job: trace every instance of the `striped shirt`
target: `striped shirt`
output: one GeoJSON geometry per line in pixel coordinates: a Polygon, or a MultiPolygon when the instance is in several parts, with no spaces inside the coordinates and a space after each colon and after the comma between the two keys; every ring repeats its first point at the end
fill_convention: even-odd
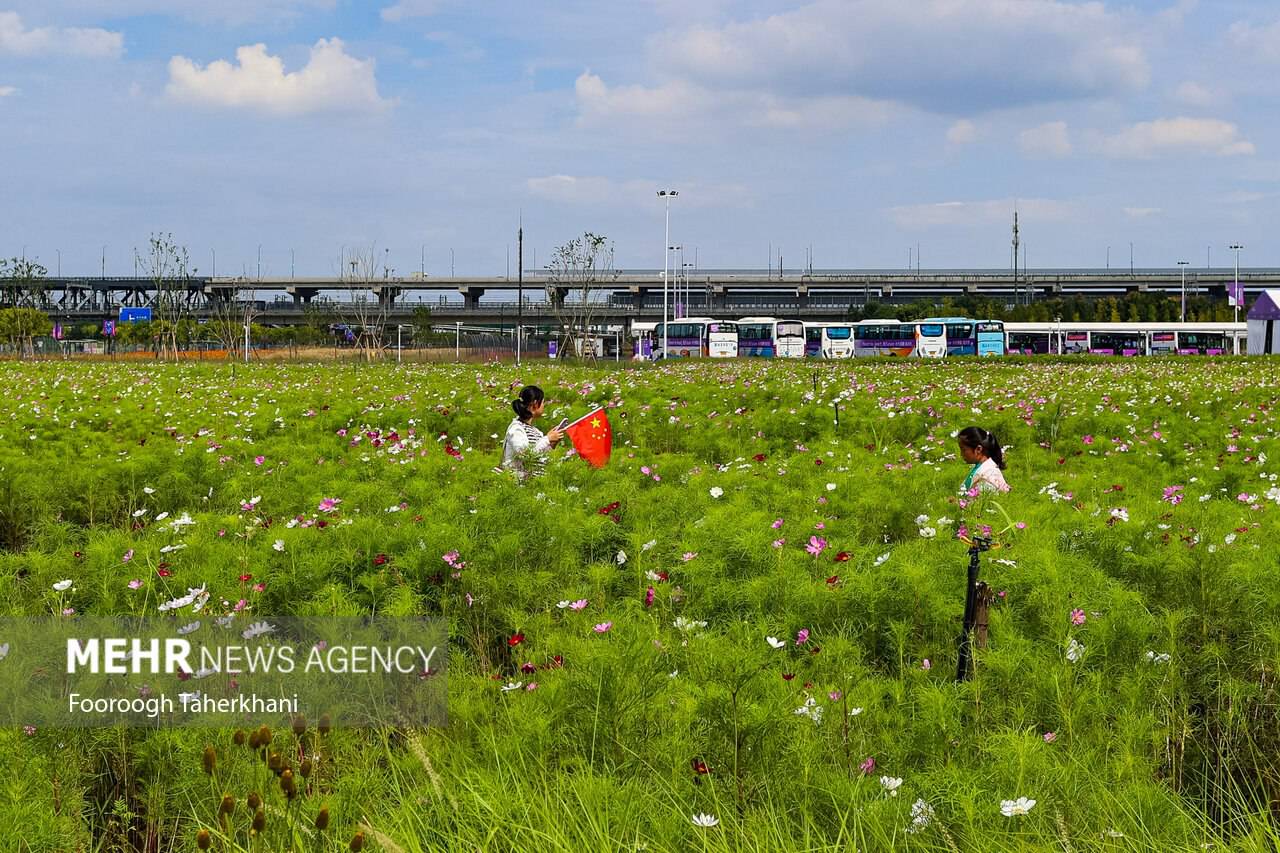
{"type": "Polygon", "coordinates": [[[509,426],[504,440],[502,468],[506,470],[515,471],[521,480],[543,474],[551,444],[544,434],[531,424],[522,423],[517,417],[509,426]]]}

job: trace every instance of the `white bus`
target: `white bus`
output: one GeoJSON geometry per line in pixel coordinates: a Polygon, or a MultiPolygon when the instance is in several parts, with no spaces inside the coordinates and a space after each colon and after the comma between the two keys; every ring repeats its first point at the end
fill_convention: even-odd
{"type": "MultiPolygon", "coordinates": [[[[738,353],[738,330],[736,322],[704,317],[691,317],[670,321],[666,328],[666,352],[663,354],[664,336],[663,323],[652,324],[652,358],[735,358],[738,353]]],[[[637,328],[643,324],[637,324],[632,328],[637,328]]]]}
{"type": "Polygon", "coordinates": [[[853,323],[841,323],[804,321],[806,337],[805,356],[826,359],[843,359],[853,357],[854,351],[853,323]]]}
{"type": "Polygon", "coordinates": [[[790,358],[803,358],[805,353],[805,324],[799,320],[780,320],[770,317],[746,317],[738,320],[738,355],[790,358]]]}
{"type": "Polygon", "coordinates": [[[916,354],[921,357],[930,358],[944,358],[947,354],[947,327],[945,322],[925,320],[916,323],[917,334],[916,339],[917,343],[916,354]]]}

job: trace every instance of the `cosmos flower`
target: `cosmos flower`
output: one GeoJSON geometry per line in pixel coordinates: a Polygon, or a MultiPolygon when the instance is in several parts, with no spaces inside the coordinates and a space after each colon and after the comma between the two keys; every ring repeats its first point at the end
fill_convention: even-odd
{"type": "Polygon", "coordinates": [[[1036,805],[1036,800],[1024,797],[1020,797],[1016,800],[1001,800],[1001,812],[1004,816],[1009,817],[1028,814],[1031,809],[1036,805]]]}

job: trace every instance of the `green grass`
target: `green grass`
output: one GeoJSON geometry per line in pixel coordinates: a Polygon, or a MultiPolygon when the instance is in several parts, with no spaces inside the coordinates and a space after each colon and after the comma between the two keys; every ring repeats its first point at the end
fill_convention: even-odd
{"type": "Polygon", "coordinates": [[[540,365],[540,376],[497,365],[464,367],[3,365],[0,437],[0,614],[154,615],[158,604],[207,583],[212,617],[242,604],[250,617],[296,614],[442,615],[450,622],[450,723],[423,731],[274,732],[273,748],[297,770],[307,754],[314,767],[291,802],[263,760],[222,730],[19,730],[0,733],[7,772],[0,793],[0,849],[190,851],[204,828],[220,850],[344,850],[359,830],[372,850],[1201,850],[1274,850],[1278,840],[1280,607],[1276,422],[1278,366],[1267,360],[1157,359],[1017,363],[683,364],[618,372],[540,365]],[[557,451],[545,477],[522,486],[494,473],[515,390],[526,381],[549,391],[548,422],[607,403],[616,438],[612,463],[600,472],[557,451]],[[988,526],[1001,546],[983,557],[982,578],[1000,593],[972,682],[953,683],[967,556],[955,532],[988,526]],[[992,429],[1008,447],[1009,495],[964,499],[952,432],[974,422],[992,429]],[[264,797],[265,833],[250,834],[249,792],[264,797]],[[934,809],[929,826],[908,834],[917,799],[934,809]],[[1003,817],[1001,800],[1035,798],[1028,815],[1003,817]],[[237,800],[224,828],[217,813],[225,793],[237,800]],[[456,578],[442,556],[456,550],[466,565],[456,578]],[[201,766],[206,744],[218,757],[212,777],[201,766]],[[819,556],[805,552],[812,535],[827,540],[819,556]],[[322,805],[332,817],[324,832],[314,829],[322,805]],[[697,813],[715,815],[718,826],[694,826],[697,813]],[[1072,639],[1085,648],[1075,663],[1065,655],[1072,639]],[[904,780],[891,797],[879,777],[904,780]],[[588,599],[581,613],[556,603],[588,599]]]}

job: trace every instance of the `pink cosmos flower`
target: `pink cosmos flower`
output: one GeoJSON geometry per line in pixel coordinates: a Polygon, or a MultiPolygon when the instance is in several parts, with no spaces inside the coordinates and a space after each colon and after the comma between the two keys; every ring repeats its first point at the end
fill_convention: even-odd
{"type": "Polygon", "coordinates": [[[649,586],[646,592],[644,600],[644,604],[646,608],[651,606],[654,600],[655,594],[655,589],[651,586],[649,586]]]}
{"type": "Polygon", "coordinates": [[[143,581],[139,579],[134,579],[129,581],[127,585],[129,589],[135,590],[141,587],[143,583],[143,581]]]}
{"type": "Polygon", "coordinates": [[[810,554],[816,557],[821,554],[827,545],[827,541],[821,537],[815,535],[811,535],[805,550],[810,554]]]}
{"type": "Polygon", "coordinates": [[[835,702],[839,701],[842,697],[842,692],[838,690],[834,690],[828,693],[829,701],[835,702]]]}
{"type": "Polygon", "coordinates": [[[773,541],[771,546],[776,549],[780,549],[784,546],[786,542],[786,538],[780,538],[773,541]]]}
{"type": "Polygon", "coordinates": [[[259,455],[254,458],[254,465],[261,466],[264,462],[266,457],[259,455]]]}
{"type": "Polygon", "coordinates": [[[876,764],[873,757],[867,757],[859,766],[859,768],[864,775],[868,775],[875,771],[876,764]]]}
{"type": "Polygon", "coordinates": [[[459,552],[456,550],[452,550],[441,556],[445,563],[453,567],[456,564],[459,558],[459,552]]]}
{"type": "Polygon", "coordinates": [[[682,556],[682,560],[685,562],[689,562],[698,556],[697,552],[685,552],[682,556]]]}
{"type": "Polygon", "coordinates": [[[1056,733],[1051,731],[1044,733],[1043,738],[1044,743],[1053,743],[1056,739],[1056,733]]]}
{"type": "Polygon", "coordinates": [[[134,549],[129,549],[122,557],[122,562],[127,563],[131,561],[134,555],[134,549]]]}
{"type": "Polygon", "coordinates": [[[580,599],[570,603],[569,608],[574,611],[579,611],[587,607],[589,603],[588,599],[580,599]]]}
{"type": "Polygon", "coordinates": [[[1070,620],[1073,625],[1078,626],[1083,625],[1086,621],[1086,613],[1081,609],[1077,608],[1072,610],[1070,616],[1070,620]]]}
{"type": "Polygon", "coordinates": [[[795,644],[800,645],[805,644],[810,636],[810,631],[806,628],[802,628],[797,633],[795,644]]]}
{"type": "Polygon", "coordinates": [[[602,634],[608,632],[612,627],[612,621],[599,623],[593,626],[594,633],[602,634]]]}
{"type": "Polygon", "coordinates": [[[1091,435],[1084,435],[1081,440],[1084,444],[1088,445],[1092,445],[1094,442],[1094,437],[1091,435]]]}
{"type": "Polygon", "coordinates": [[[653,472],[649,466],[645,465],[646,466],[641,466],[641,473],[647,476],[653,472]]]}
{"type": "Polygon", "coordinates": [[[825,523],[820,521],[815,524],[815,529],[820,530],[825,530],[825,523]]]}
{"type": "Polygon", "coordinates": [[[338,504],[341,504],[341,499],[335,498],[325,498],[319,503],[318,508],[319,511],[328,513],[336,511],[338,504]]]}
{"type": "Polygon", "coordinates": [[[771,526],[774,529],[779,529],[783,526],[784,522],[783,518],[775,519],[771,526]]]}
{"type": "Polygon", "coordinates": [[[924,658],[921,665],[922,670],[927,671],[931,670],[931,662],[928,658],[924,658]]]}

